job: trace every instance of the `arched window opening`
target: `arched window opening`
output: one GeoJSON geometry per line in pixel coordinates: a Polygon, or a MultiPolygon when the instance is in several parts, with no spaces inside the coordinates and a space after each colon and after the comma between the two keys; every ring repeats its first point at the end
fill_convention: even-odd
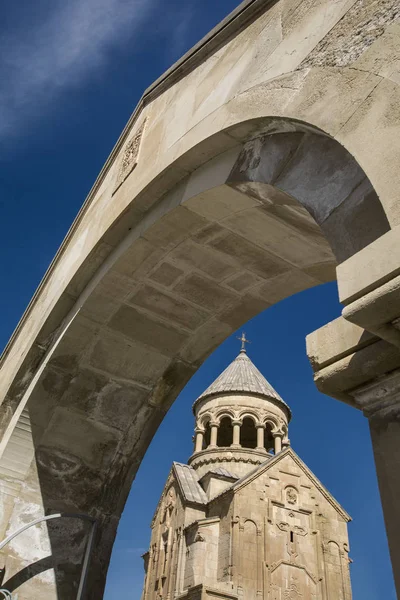
{"type": "Polygon", "coordinates": [[[249,448],[253,449],[257,447],[257,431],[253,419],[249,417],[243,418],[243,423],[241,427],[240,438],[240,443],[243,448],[249,448]]]}
{"type": "Polygon", "coordinates": [[[272,435],[272,428],[271,424],[267,423],[264,432],[264,448],[269,452],[273,453],[274,451],[274,439],[272,435]]]}
{"type": "Polygon", "coordinates": [[[205,430],[203,438],[203,450],[207,448],[210,444],[211,435],[211,431],[210,422],[208,421],[205,426],[205,430]]]}
{"type": "Polygon", "coordinates": [[[217,444],[220,447],[230,447],[233,441],[233,429],[232,422],[230,417],[226,416],[221,419],[218,431],[217,444]]]}

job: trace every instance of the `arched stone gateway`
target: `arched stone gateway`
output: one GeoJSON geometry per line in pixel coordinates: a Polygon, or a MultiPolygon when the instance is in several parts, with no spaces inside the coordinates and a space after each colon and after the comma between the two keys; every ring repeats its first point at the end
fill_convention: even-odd
{"type": "MultiPolygon", "coordinates": [[[[46,513],[66,511],[87,514],[97,519],[98,533],[88,579],[88,599],[100,599],[117,524],[138,465],[159,423],[183,386],[214,348],[251,317],[284,297],[336,277],[345,315],[309,337],[307,345],[319,389],[364,410],[370,420],[378,473],[393,563],[399,590],[400,540],[397,397],[400,364],[399,297],[400,147],[398,50],[400,9],[397,1],[248,0],[145,93],[2,356],[1,384],[1,536],[46,513]]],[[[5,586],[14,590],[33,575],[36,597],[67,600],[77,592],[86,533],[79,522],[34,530],[9,545],[5,586]],[[50,546],[56,577],[49,576],[47,553],[50,546]]],[[[18,598],[25,599],[23,585],[18,598]]]]}

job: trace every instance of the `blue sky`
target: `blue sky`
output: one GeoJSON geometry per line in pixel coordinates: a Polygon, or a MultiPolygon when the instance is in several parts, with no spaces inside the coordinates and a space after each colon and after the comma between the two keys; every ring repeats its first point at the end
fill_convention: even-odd
{"type": "MultiPolygon", "coordinates": [[[[0,296],[0,345],[4,346],[80,207],[86,195],[144,89],[226,15],[240,3],[236,0],[24,0],[0,4],[0,41],[0,236],[1,252],[0,273],[4,291],[0,296]]],[[[288,299],[252,320],[244,329],[252,342],[249,351],[250,356],[292,408],[294,414],[289,433],[293,447],[353,517],[350,532],[354,600],[395,600],[395,596],[367,423],[360,413],[317,392],[305,353],[305,335],[340,314],[335,284],[328,284],[288,299]]],[[[191,403],[238,353],[239,344],[234,335],[213,354],[187,385],[170,411],[156,435],[135,481],[120,525],[107,582],[106,600],[115,600],[120,597],[139,600],[143,577],[141,554],[146,550],[149,539],[149,523],[173,460],[186,461],[192,450],[193,417],[191,403]]]]}

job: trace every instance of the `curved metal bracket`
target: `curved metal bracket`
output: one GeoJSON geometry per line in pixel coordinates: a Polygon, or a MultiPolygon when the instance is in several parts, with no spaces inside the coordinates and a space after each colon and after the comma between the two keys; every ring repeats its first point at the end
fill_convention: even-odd
{"type": "MultiPolygon", "coordinates": [[[[13,539],[24,531],[33,526],[42,522],[60,518],[68,518],[85,520],[91,523],[92,525],[89,535],[82,566],[82,570],[76,600],[83,600],[83,595],[85,587],[88,567],[91,554],[92,553],[93,543],[97,526],[97,520],[90,516],[78,513],[56,513],[35,520],[19,529],[15,532],[11,534],[0,543],[0,551],[13,539]]],[[[3,596],[5,600],[17,600],[16,597],[13,598],[10,592],[5,589],[0,589],[0,592],[3,596]]]]}

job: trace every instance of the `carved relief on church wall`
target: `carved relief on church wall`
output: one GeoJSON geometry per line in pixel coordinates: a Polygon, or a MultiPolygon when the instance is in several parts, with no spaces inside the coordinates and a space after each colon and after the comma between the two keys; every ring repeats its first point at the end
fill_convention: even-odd
{"type": "Polygon", "coordinates": [[[305,569],[297,566],[282,562],[270,573],[270,587],[268,596],[268,600],[317,600],[321,600],[321,587],[319,582],[305,569]]]}

